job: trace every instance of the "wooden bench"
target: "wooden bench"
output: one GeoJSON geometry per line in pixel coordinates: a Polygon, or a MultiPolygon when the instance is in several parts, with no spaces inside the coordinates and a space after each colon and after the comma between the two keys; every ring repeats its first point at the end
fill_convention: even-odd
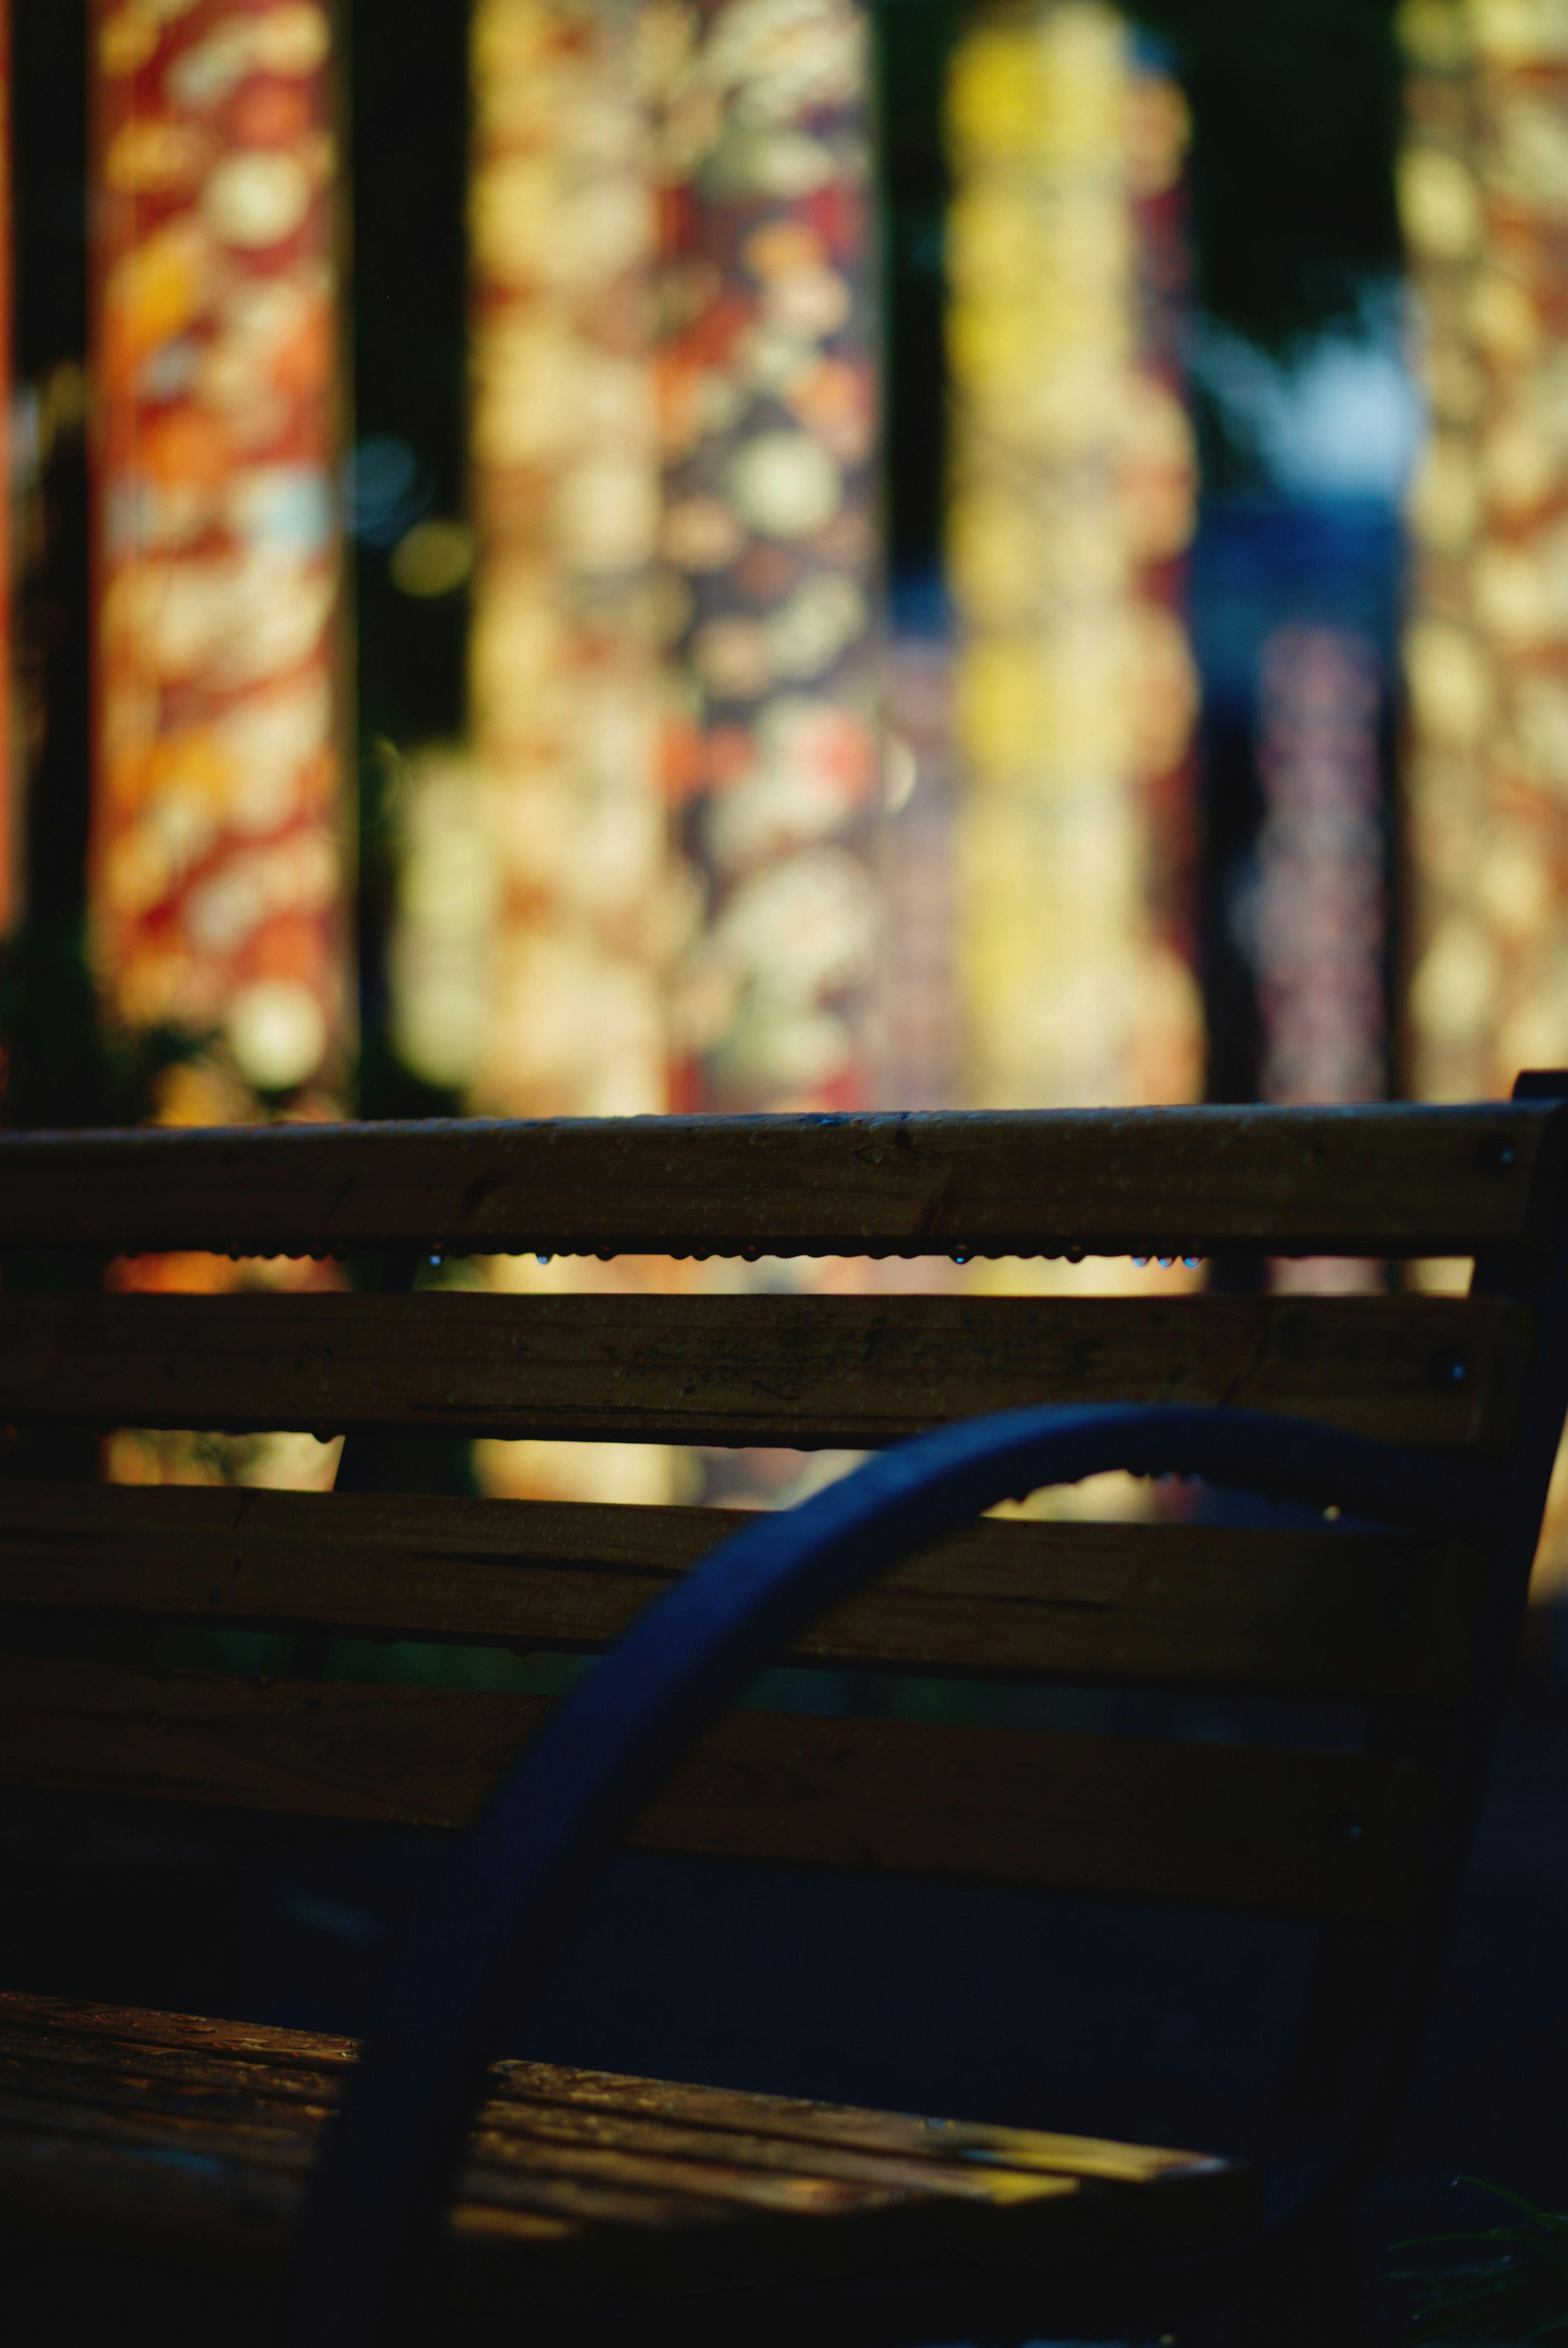
{"type": "Polygon", "coordinates": [[[1017,2340],[1237,2308],[1248,2340],[1354,2342],[1349,2219],[1409,2080],[1481,1792],[1564,1408],[1568,1078],[1535,1077],[1507,1106],[386,1126],[0,1138],[0,1423],[27,1428],[311,1429],[870,1448],[880,1456],[791,1513],[0,1482],[0,1783],[131,1800],[461,1829],[449,1879],[403,1952],[365,2044],[176,2014],[0,1995],[0,2225],[129,2260],[159,2290],[179,2270],[235,2281],[230,2339],[279,2306],[290,2348],[353,2348],[530,2318],[538,2336],[1017,2340]],[[528,2059],[528,2009],[612,1848],[1179,1901],[1318,1922],[1296,2071],[1356,2069],[1354,2106],[1327,2153],[1274,2171],[1203,2154],[552,2068],[528,2059]],[[420,1255],[538,1254],[1474,1258],[1469,1295],[916,1296],[395,1292],[420,1255]],[[1289,1698],[1364,1724],[1348,1743],[1234,1745],[733,1708],[761,1666],[785,1654],[820,1667],[1289,1698]],[[82,1650],[90,1623],[120,1639],[175,1623],[611,1653],[561,1707],[528,1695],[144,1669],[82,1650]],[[387,1292],[192,1296],[47,1289],[27,1262],[192,1247],[243,1254],[383,1254],[387,1292]],[[1296,1526],[1003,1521],[980,1513],[1004,1496],[1117,1466],[1294,1495],[1315,1512],[1296,1526]]]}

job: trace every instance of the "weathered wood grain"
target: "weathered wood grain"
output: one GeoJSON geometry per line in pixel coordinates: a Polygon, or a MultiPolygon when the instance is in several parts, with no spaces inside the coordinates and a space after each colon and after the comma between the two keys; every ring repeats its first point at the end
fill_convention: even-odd
{"type": "MultiPolygon", "coordinates": [[[[1206,2246],[1256,2222],[1256,2184],[1245,2167],[1201,2155],[504,2062],[494,2066],[452,2220],[460,2302],[522,2307],[646,2288],[712,2288],[896,2270],[938,2256],[1008,2261],[1206,2246]]],[[[150,2250],[264,2280],[283,2271],[304,2179],[355,2049],[349,2040],[11,1994],[0,1996],[0,2213],[8,2223],[97,2246],[150,2250]]]]}
{"type": "Polygon", "coordinates": [[[472,1292],[417,1295],[0,1295],[0,1422],[56,1417],[149,1427],[343,1429],[374,1424],[424,1433],[693,1443],[877,1447],[948,1421],[1031,1404],[1137,1400],[1240,1406],[1307,1416],[1389,1441],[1506,1449],[1518,1418],[1529,1365],[1531,1315],[1499,1298],[1333,1297],[1032,1298],[589,1295],[505,1296],[472,1292]]]}
{"type": "MultiPolygon", "coordinates": [[[[1211,2167],[1209,2155],[970,2121],[957,2121],[516,2059],[501,2059],[490,2067],[490,2096],[480,2113],[487,2127],[553,2126],[561,2114],[641,2130],[649,2121],[697,2131],[716,2145],[735,2133],[768,2146],[770,2164],[781,2147],[796,2146],[811,2159],[832,2147],[946,2167],[954,2156],[993,2155],[989,2165],[1143,2184],[1191,2167],[1211,2167]]],[[[274,2098],[331,2110],[340,2096],[342,2073],[356,2059],[356,2042],[347,2036],[0,1990],[0,2059],[50,2080],[52,2093],[78,2073],[90,2102],[124,2091],[136,2098],[160,2082],[170,2091],[234,2092],[259,2113],[274,2098]]]]}
{"type": "MultiPolygon", "coordinates": [[[[500,2080],[476,2118],[479,2147],[498,2167],[525,2171],[557,2167],[565,2174],[667,2187],[670,2169],[649,2173],[649,2164],[677,2160],[688,2186],[702,2181],[691,2164],[707,2164],[721,2194],[732,2193],[726,2173],[739,2169],[759,2196],[776,2191],[774,2178],[822,2179],[860,2187],[941,2191],[960,2199],[997,2201],[998,2172],[1102,2177],[1123,2183],[1147,2183],[1188,2166],[1193,2157],[1172,2151],[1016,2131],[1017,2149],[995,2147],[979,2131],[975,2144],[937,2146],[938,2131],[928,2125],[926,2141],[911,2147],[773,2131],[755,2107],[720,2122],[711,2116],[674,2114],[661,2096],[657,2109],[547,2092],[532,2096],[500,2080]]],[[[194,2062],[179,2054],[138,2061],[121,2048],[39,2043],[39,2033],[0,2027],[0,2133],[46,2107],[56,2134],[111,2134],[123,2142],[194,2140],[205,2150],[274,2168],[307,2167],[313,2137],[340,2100],[340,2074],[194,2062]]]]}
{"type": "MultiPolygon", "coordinates": [[[[985,1522],[911,1560],[863,1598],[826,1617],[795,1649],[804,1659],[855,1664],[1244,1688],[1295,1694],[1455,1702],[1460,1695],[1481,1589],[1482,1565],[1473,1555],[1392,1538],[1169,1525],[985,1522]]],[[[749,1517],[736,1510],[256,1490],[0,1483],[0,1605],[172,1617],[217,1624],[323,1629],[593,1650],[613,1643],[648,1603],[749,1517]]]]}
{"type": "Polygon", "coordinates": [[[512,2059],[493,2065],[494,2099],[486,2108],[487,2121],[497,2127],[554,2126],[562,2116],[586,2117],[616,2129],[650,2121],[725,2140],[733,2132],[772,2146],[807,2147],[814,2161],[828,2147],[888,2156],[911,2163],[948,2163],[955,2154],[986,2167],[1098,2178],[1136,2185],[1153,2183],[1209,2161],[1190,2152],[969,2121],[939,2120],[782,2096],[772,2096],[512,2059]]]}
{"type": "Polygon", "coordinates": [[[1348,1108],[1204,1108],[820,1117],[691,1117],[0,1136],[0,1247],[75,1245],[306,1253],[409,1243],[474,1251],[785,1254],[1263,1251],[1388,1255],[1493,1251],[1525,1246],[1551,1202],[1533,1194],[1551,1108],[1536,1105],[1432,1107],[1400,1105],[1348,1108]]]}
{"type": "MultiPolygon", "coordinates": [[[[682,1767],[632,1838],[647,1849],[1176,1900],[1273,1912],[1398,1921],[1413,1893],[1432,1790],[1423,1771],[1380,1756],[741,1712],[726,1717],[682,1767]]],[[[468,1825],[499,1773],[548,1716],[546,1699],[345,1683],[260,1683],[196,1673],[154,1676],[113,1665],[0,1658],[0,1782],[431,1827],[468,1825]]]]}

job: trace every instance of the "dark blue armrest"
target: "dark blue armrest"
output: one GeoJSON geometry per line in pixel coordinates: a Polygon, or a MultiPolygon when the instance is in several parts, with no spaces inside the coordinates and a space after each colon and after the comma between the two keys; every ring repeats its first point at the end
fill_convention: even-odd
{"type": "Polygon", "coordinates": [[[827,1610],[847,1601],[898,1560],[962,1526],[999,1499],[1108,1470],[1182,1471],[1348,1510],[1388,1524],[1478,1534],[1495,1522],[1503,1481],[1495,1472],[1379,1445],[1312,1424],[1234,1409],[1120,1406],[1008,1413],[945,1428],[887,1451],[788,1513],[761,1515],[647,1612],[584,1682],[507,1775],[414,1931],[384,1994],[341,2115],[330,2129],[303,2219],[282,2334],[286,2348],[384,2348],[416,2331],[443,2220],[487,2062],[516,2048],[518,2025],[587,1903],[603,1864],[691,1746],[757,1675],[827,1610]]]}

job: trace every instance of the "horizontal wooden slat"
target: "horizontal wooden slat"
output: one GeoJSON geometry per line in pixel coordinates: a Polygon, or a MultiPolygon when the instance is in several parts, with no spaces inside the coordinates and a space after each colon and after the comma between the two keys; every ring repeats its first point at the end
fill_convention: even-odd
{"type": "MultiPolygon", "coordinates": [[[[1413,1891],[1432,1790],[1425,1774],[1402,1761],[1351,1753],[1252,1748],[743,1712],[728,1716],[682,1768],[632,1839],[660,1851],[1195,1901],[1271,1912],[1397,1921],[1413,1891]]],[[[149,1675],[113,1665],[0,1659],[0,1782],[432,1827],[466,1826],[508,1759],[527,1743],[551,1709],[546,1699],[338,1683],[253,1682],[212,1674],[149,1675]]]]}
{"type": "MultiPolygon", "coordinates": [[[[857,2159],[886,2158],[927,2179],[944,2175],[956,2156],[966,2164],[954,2181],[960,2197],[985,2196],[987,2168],[1145,2185],[1190,2170],[1226,2165],[1192,2152],[979,2122],[950,2120],[505,2058],[491,2065],[489,2097],[478,2115],[485,2126],[510,2134],[534,2133],[641,2146],[694,2135],[708,2151],[744,2143],[759,2167],[799,2168],[835,2159],[845,2175],[857,2159]]],[[[53,2095],[101,2105],[173,2110],[189,2090],[200,2094],[220,2118],[243,2116],[278,2125],[278,2104],[303,2104],[323,2113],[339,2101],[343,2074],[358,2057],[355,2041],[336,2035],[0,1990],[0,2075],[12,2094],[40,2079],[53,2095]]]]}
{"type": "Polygon", "coordinates": [[[1493,1298],[1358,1297],[1022,1298],[748,1296],[500,1296],[473,1292],[416,1295],[0,1296],[0,1422],[53,1417],[172,1429],[345,1428],[374,1423],[425,1433],[698,1443],[876,1447],[950,1420],[1030,1404],[1129,1400],[1227,1404],[1310,1416],[1389,1441],[1506,1448],[1524,1391],[1531,1323],[1524,1307],[1493,1298]]]}
{"type": "MultiPolygon", "coordinates": [[[[481,2113],[454,2219],[460,2298],[518,2304],[651,2287],[809,2278],[825,2247],[815,2230],[825,2219],[854,2230],[837,2250],[862,2271],[910,2255],[919,2221],[967,2249],[1063,2254],[1140,2231],[1132,2188],[1010,2167],[988,2175],[964,2165],[799,2147],[794,2160],[768,2160],[735,2131],[638,2129],[636,2124],[552,2127],[549,2107],[503,2091],[481,2113]]],[[[281,2270],[323,2121],[338,2099],[341,2067],[315,2070],[319,2101],[268,2092],[282,2064],[246,2059],[251,2091],[216,2099],[181,2064],[174,2075],[147,2044],[123,2052],[128,2093],[111,2096],[102,2069],[87,2073],[64,2033],[10,2030],[0,2090],[0,2209],[42,2228],[260,2274],[281,2270]],[[142,2239],[126,2243],[130,2220],[142,2239]]],[[[1172,2162],[1171,2180],[1199,2226],[1214,2222],[1201,2203],[1238,2198],[1221,2164],[1205,2197],[1203,2162],[1172,2162]]]]}
{"type": "MultiPolygon", "coordinates": [[[[1257,2222],[1255,2179],[1244,2166],[1192,2153],[512,2063],[493,2065],[453,2224],[460,2299],[518,2306],[652,2288],[700,2297],[704,2288],[890,2271],[933,2255],[1001,2260],[1204,2247],[1257,2222]]],[[[305,2176],[357,2050],[348,2039],[11,1994],[0,1995],[0,2208],[10,2220],[106,2247],[135,2247],[260,2277],[282,2271],[305,2176]]]]}
{"type": "Polygon", "coordinates": [[[1551,1109],[1536,1104],[1477,1107],[1198,1108],[833,1117],[682,1117],[0,1137],[0,1247],[77,1245],[306,1253],[409,1243],[474,1251],[825,1254],[1259,1251],[1460,1255],[1522,1246],[1557,1209],[1534,1185],[1551,1109]]]}
{"type": "MultiPolygon", "coordinates": [[[[1383,1698],[1459,1699],[1481,1595],[1481,1564],[1473,1555],[1390,1538],[1169,1525],[982,1522],[906,1564],[870,1593],[825,1620],[796,1649],[810,1660],[979,1673],[1029,1673],[1383,1698]]],[[[200,1621],[596,1649],[614,1642],[646,1604],[748,1518],[743,1511],[398,1496],[0,1483],[0,1606],[109,1610],[200,1621]]]]}

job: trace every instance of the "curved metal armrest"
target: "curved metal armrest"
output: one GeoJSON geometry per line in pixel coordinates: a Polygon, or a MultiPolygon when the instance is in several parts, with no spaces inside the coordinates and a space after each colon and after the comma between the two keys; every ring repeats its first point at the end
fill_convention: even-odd
{"type": "Polygon", "coordinates": [[[999,1499],[1112,1469],[1180,1471],[1348,1509],[1395,1525],[1481,1531],[1502,1498],[1496,1473],[1393,1448],[1308,1423],[1222,1407],[1115,1406],[1011,1412],[941,1429],[884,1453],[790,1512],[764,1516],[727,1541],[634,1623],[509,1771],[415,1929],[384,1993],[341,2115],[330,2129],[303,2221],[282,2334],[287,2348],[387,2348],[416,2322],[484,2071],[549,1973],[609,1856],[689,1747],[761,1670],[825,1611],[846,1601],[901,1559],[962,1526],[999,1499]]]}

